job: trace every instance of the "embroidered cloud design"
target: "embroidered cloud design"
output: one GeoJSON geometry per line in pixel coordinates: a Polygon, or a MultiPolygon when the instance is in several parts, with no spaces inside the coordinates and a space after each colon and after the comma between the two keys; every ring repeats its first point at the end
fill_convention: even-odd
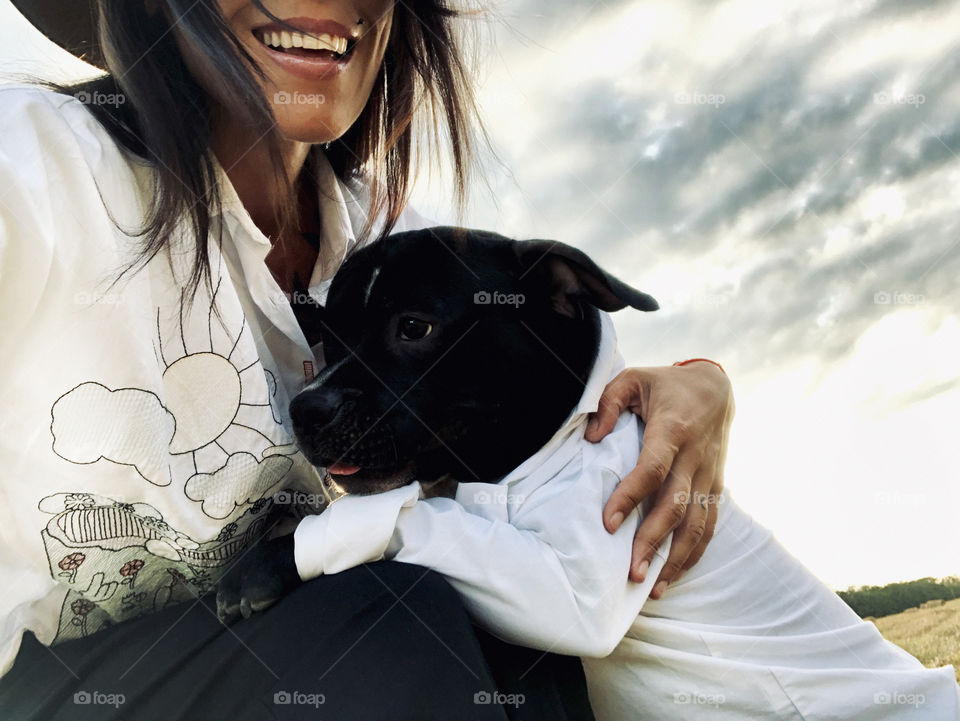
{"type": "Polygon", "coordinates": [[[261,462],[251,453],[242,452],[232,454],[223,467],[212,473],[197,473],[187,480],[184,490],[187,497],[194,501],[201,502],[203,512],[212,518],[221,519],[228,517],[238,506],[251,503],[264,496],[269,489],[278,484],[294,463],[291,459],[283,455],[269,455],[261,462]],[[237,479],[251,479],[248,483],[238,484],[237,479]]]}
{"type": "Polygon", "coordinates": [[[176,420],[163,406],[155,394],[136,388],[110,389],[96,382],[84,382],[60,397],[52,406],[53,451],[66,460],[80,464],[94,463],[102,458],[118,464],[133,466],[144,479],[156,485],[165,486],[171,483],[169,447],[176,430],[176,420]]]}

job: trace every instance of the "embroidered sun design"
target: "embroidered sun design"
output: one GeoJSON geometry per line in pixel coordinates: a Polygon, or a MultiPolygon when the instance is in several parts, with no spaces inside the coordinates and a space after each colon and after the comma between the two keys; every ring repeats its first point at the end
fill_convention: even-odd
{"type": "Polygon", "coordinates": [[[158,487],[180,482],[188,499],[201,503],[203,512],[212,518],[225,519],[241,505],[253,503],[281,480],[293,464],[290,456],[296,453],[289,432],[283,427],[276,409],[277,381],[271,372],[262,366],[251,331],[239,305],[217,305],[217,298],[223,279],[222,275],[208,303],[186,303],[183,294],[172,304],[156,308],[155,353],[161,372],[155,389],[109,387],[94,380],[80,384],[58,398],[51,409],[54,452],[72,463],[90,464],[103,460],[133,467],[145,479],[158,487]]]}
{"type": "Polygon", "coordinates": [[[207,316],[206,332],[202,333],[203,347],[192,347],[185,332],[184,303],[181,299],[178,327],[165,338],[161,324],[161,310],[157,308],[157,356],[165,368],[162,378],[164,390],[163,404],[177,422],[169,447],[172,454],[193,453],[196,471],[210,470],[210,463],[202,462],[215,457],[219,468],[232,453],[257,449],[262,451],[286,440],[272,402],[276,389],[276,381],[272,373],[262,367],[250,344],[240,345],[241,336],[250,331],[244,317],[232,337],[224,323],[214,323],[214,309],[222,278],[216,288],[207,316]],[[269,409],[272,423],[264,423],[264,407],[269,409]]]}

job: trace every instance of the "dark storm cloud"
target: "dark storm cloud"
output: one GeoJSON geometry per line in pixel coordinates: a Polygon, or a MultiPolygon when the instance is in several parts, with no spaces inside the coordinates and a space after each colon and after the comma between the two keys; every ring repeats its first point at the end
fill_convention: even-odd
{"type": "Polygon", "coordinates": [[[932,10],[949,5],[953,0],[878,0],[867,15],[867,19],[882,18],[895,18],[932,10]]]}
{"type": "MultiPolygon", "coordinates": [[[[905,67],[879,57],[864,71],[830,67],[831,79],[819,78],[812,70],[856,36],[895,11],[886,2],[862,15],[836,21],[831,28],[793,47],[757,45],[728,65],[703,74],[694,87],[654,83],[630,93],[618,89],[616,76],[577,88],[544,82],[544,103],[557,110],[536,140],[547,157],[571,145],[590,148],[584,159],[550,182],[528,190],[533,205],[552,208],[571,221],[581,218],[584,205],[595,205],[592,216],[575,224],[581,236],[568,239],[607,261],[618,258],[646,265],[656,258],[693,258],[710,252],[744,217],[759,218],[755,232],[737,241],[745,271],[735,292],[724,291],[722,303],[663,304],[666,319],[630,318],[629,327],[656,329],[665,344],[678,349],[705,348],[750,367],[808,353],[828,363],[846,354],[864,331],[893,308],[881,294],[901,292],[923,297],[925,311],[954,312],[959,301],[954,279],[960,276],[960,252],[954,188],[942,187],[923,199],[930,212],[910,214],[881,226],[863,215],[863,198],[876,187],[907,187],[946,167],[960,168],[960,57],[948,50],[935,60],[916,63],[917,87],[895,88],[905,67]],[[845,225],[854,235],[841,252],[823,252],[830,232],[845,225]],[[722,171],[735,162],[734,182],[713,183],[704,171],[714,163],[722,171]],[[724,97],[717,105],[677,102],[696,92],[724,97]],[[648,122],[650,110],[667,103],[667,118],[657,127],[648,122]]],[[[940,3],[913,2],[910,12],[935,12],[940,3]]],[[[643,79],[646,59],[624,72],[643,79]]],[[[711,287],[710,279],[697,279],[695,285],[711,287]]],[[[641,352],[625,338],[623,348],[641,352]]]]}

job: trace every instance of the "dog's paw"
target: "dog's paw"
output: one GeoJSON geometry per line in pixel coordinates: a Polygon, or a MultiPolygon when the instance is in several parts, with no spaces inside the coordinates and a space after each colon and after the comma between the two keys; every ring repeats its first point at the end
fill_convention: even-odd
{"type": "Polygon", "coordinates": [[[301,583],[295,564],[293,548],[293,534],[259,543],[243,553],[218,584],[216,598],[217,612],[220,619],[227,624],[241,617],[248,618],[254,613],[266,609],[301,583]]]}

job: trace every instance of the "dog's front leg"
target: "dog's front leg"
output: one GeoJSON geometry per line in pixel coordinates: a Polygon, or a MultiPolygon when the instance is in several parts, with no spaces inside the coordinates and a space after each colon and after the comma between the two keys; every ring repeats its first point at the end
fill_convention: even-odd
{"type": "Polygon", "coordinates": [[[218,616],[225,622],[230,622],[240,617],[249,618],[253,613],[264,610],[302,583],[296,568],[294,553],[294,535],[290,534],[259,542],[243,553],[218,583],[216,600],[218,616]]]}

